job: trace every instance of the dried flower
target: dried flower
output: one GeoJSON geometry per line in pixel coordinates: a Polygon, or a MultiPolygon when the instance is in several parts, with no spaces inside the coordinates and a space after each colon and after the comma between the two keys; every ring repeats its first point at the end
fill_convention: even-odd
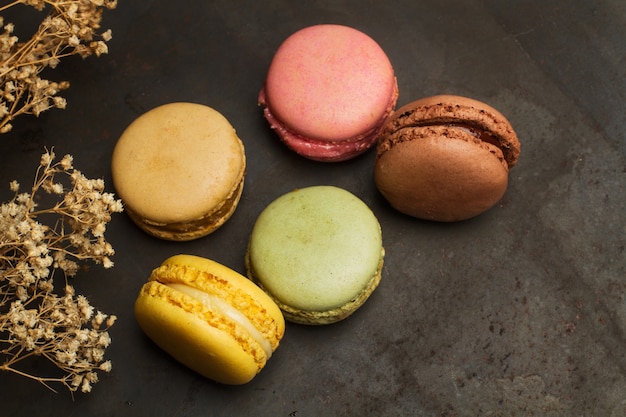
{"type": "Polygon", "coordinates": [[[105,240],[104,233],[112,214],[123,210],[122,203],[111,194],[104,192],[104,182],[100,179],[88,179],[73,167],[73,158],[67,154],[57,163],[52,149],[42,155],[31,190],[22,193],[16,180],[8,184],[15,197],[0,205],[0,362],[0,370],[12,372],[38,381],[50,388],[52,383],[61,383],[72,392],[79,390],[89,392],[98,379],[96,371],[110,372],[111,363],[104,360],[104,354],[111,341],[107,330],[114,324],[116,318],[94,309],[85,296],[77,294],[67,280],[78,272],[80,263],[91,261],[108,268],[114,265],[110,258],[114,253],[112,246],[105,240]],[[31,375],[19,368],[22,361],[34,356],[43,357],[58,367],[64,375],[57,377],[31,375]],[[66,282],[63,295],[55,294],[53,274],[57,269],[64,273],[66,282]],[[47,202],[46,207],[38,207],[36,201],[47,202]],[[47,223],[40,222],[39,218],[47,218],[47,223]]]}
{"type": "Polygon", "coordinates": [[[83,58],[93,55],[99,56],[108,52],[107,42],[112,38],[110,29],[98,34],[102,17],[103,8],[114,9],[117,5],[117,0],[15,0],[0,7],[1,12],[18,5],[28,5],[39,11],[50,9],[32,37],[27,42],[19,42],[18,37],[13,35],[14,27],[12,23],[5,23],[0,15],[0,133],[6,133],[12,129],[11,121],[20,114],[32,114],[36,116],[51,108],[65,109],[67,100],[57,95],[61,91],[69,88],[69,81],[55,82],[43,79],[39,75],[47,67],[56,68],[61,58],[72,55],[79,55],[83,58]]]}

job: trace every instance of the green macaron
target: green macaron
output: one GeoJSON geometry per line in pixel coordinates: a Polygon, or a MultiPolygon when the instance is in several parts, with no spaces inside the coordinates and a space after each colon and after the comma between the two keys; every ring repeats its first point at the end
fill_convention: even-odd
{"type": "Polygon", "coordinates": [[[279,197],[267,206],[258,217],[251,234],[246,255],[247,275],[273,298],[289,321],[304,324],[328,324],[343,320],[359,308],[369,297],[380,282],[384,255],[381,227],[375,215],[364,202],[348,191],[334,186],[315,186],[295,190],[279,197]]]}

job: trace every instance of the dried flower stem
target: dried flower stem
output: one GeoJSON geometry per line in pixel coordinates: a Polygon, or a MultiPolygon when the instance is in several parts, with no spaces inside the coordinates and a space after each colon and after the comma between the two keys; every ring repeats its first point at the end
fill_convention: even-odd
{"type": "Polygon", "coordinates": [[[93,55],[99,56],[108,52],[107,41],[111,40],[111,30],[95,33],[100,27],[103,9],[114,9],[117,5],[117,0],[17,0],[0,7],[0,13],[18,5],[29,5],[42,12],[48,5],[50,11],[39,25],[38,29],[28,41],[22,42],[13,34],[14,25],[10,23],[5,24],[0,15],[0,29],[5,29],[0,35],[0,133],[6,133],[12,129],[11,121],[16,117],[23,114],[31,114],[36,116],[51,108],[66,108],[66,100],[56,94],[69,87],[69,81],[55,82],[43,79],[39,75],[47,67],[56,68],[61,58],[72,55],[79,55],[84,58],[93,55]]]}
{"type": "Polygon", "coordinates": [[[110,256],[114,254],[112,246],[105,240],[104,233],[112,214],[123,210],[121,201],[114,198],[113,194],[104,192],[104,182],[99,179],[88,179],[72,166],[72,157],[68,154],[56,163],[53,150],[43,154],[30,191],[21,193],[19,184],[14,180],[9,185],[14,194],[13,198],[0,206],[0,369],[36,380],[50,388],[52,383],[61,383],[72,392],[79,390],[87,393],[98,380],[97,371],[109,372],[112,363],[104,360],[104,353],[110,342],[108,331],[117,318],[94,310],[85,296],[77,295],[67,280],[79,271],[79,262],[91,261],[109,268],[113,266],[110,256]],[[35,356],[43,357],[63,372],[61,377],[32,375],[17,367],[24,361],[35,356]],[[66,282],[63,296],[55,293],[53,276],[56,269],[63,271],[66,282]],[[38,208],[37,201],[53,200],[45,208],[38,208]],[[52,218],[46,225],[38,220],[43,216],[52,218]]]}

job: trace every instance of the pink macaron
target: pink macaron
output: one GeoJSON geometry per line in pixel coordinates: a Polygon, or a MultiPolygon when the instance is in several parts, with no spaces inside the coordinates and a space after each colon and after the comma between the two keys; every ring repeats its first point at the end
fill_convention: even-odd
{"type": "Polygon", "coordinates": [[[397,82],[391,62],[379,44],[361,31],[341,25],[323,24],[304,28],[291,35],[281,44],[271,62],[265,83],[259,94],[258,102],[264,109],[264,116],[286,145],[299,155],[314,160],[328,162],[347,160],[363,153],[375,144],[383,124],[395,108],[398,95],[397,82]]]}

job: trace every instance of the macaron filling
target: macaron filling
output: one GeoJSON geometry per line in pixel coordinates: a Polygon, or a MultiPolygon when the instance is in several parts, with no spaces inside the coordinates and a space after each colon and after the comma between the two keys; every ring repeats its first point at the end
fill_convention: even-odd
{"type": "Polygon", "coordinates": [[[430,121],[426,121],[415,123],[397,129],[393,135],[395,137],[405,138],[403,140],[412,140],[412,135],[403,135],[399,133],[403,130],[406,129],[414,131],[415,129],[424,128],[436,128],[438,127],[457,130],[477,139],[481,142],[494,146],[503,154],[505,152],[502,141],[497,135],[478,124],[472,124],[465,122],[456,122],[452,121],[443,123],[430,121]]]}
{"type": "Polygon", "coordinates": [[[266,354],[268,360],[272,354],[272,348],[269,340],[265,338],[246,316],[227,302],[223,300],[219,297],[205,292],[185,284],[179,283],[167,283],[166,285],[195,299],[203,304],[206,309],[213,311],[228,318],[247,331],[250,336],[260,345],[266,354]]]}
{"type": "Polygon", "coordinates": [[[450,128],[459,129],[479,139],[483,142],[491,144],[501,149],[501,143],[494,134],[488,131],[468,124],[460,123],[450,123],[445,125],[445,126],[450,128]]]}

